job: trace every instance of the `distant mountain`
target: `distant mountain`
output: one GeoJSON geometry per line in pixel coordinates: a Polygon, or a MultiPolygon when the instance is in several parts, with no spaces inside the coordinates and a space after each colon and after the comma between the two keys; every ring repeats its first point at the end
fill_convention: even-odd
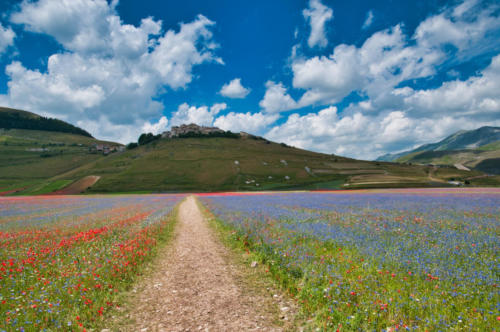
{"type": "Polygon", "coordinates": [[[378,160],[399,162],[400,163],[411,163],[441,165],[449,165],[464,170],[470,170],[475,169],[490,174],[500,174],[500,128],[486,126],[475,130],[467,131],[460,131],[452,135],[437,143],[423,145],[413,150],[401,153],[385,155],[378,158],[378,160]]]}
{"type": "Polygon", "coordinates": [[[92,136],[86,131],[61,120],[43,117],[33,113],[15,109],[0,107],[0,128],[7,129],[21,129],[38,130],[60,132],[81,135],[92,138],[92,136]]]}
{"type": "Polygon", "coordinates": [[[415,156],[418,152],[441,151],[473,150],[495,142],[500,141],[500,127],[485,126],[477,129],[468,131],[462,130],[436,143],[426,144],[419,147],[413,150],[403,152],[395,154],[387,154],[379,157],[376,161],[405,161],[409,159],[404,156],[410,157],[415,156]]]}

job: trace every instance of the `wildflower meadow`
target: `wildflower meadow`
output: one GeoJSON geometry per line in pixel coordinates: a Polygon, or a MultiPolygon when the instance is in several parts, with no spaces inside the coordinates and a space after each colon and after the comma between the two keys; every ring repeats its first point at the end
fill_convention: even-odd
{"type": "Polygon", "coordinates": [[[153,256],[159,242],[163,241],[173,221],[171,217],[174,206],[185,196],[179,195],[122,195],[118,196],[53,196],[0,198],[0,331],[32,331],[55,330],[82,331],[98,325],[107,311],[118,306],[117,297],[120,291],[127,289],[141,271],[142,264],[153,256]]]}
{"type": "MultiPolygon", "coordinates": [[[[216,224],[222,227],[233,243],[256,257],[264,268],[299,305],[303,318],[324,331],[396,331],[405,330],[428,331],[495,331],[500,324],[499,267],[500,211],[500,189],[414,189],[355,191],[198,194],[200,201],[216,218],[216,224]]],[[[143,271],[144,264],[154,256],[160,244],[166,242],[175,221],[174,208],[186,195],[103,195],[97,196],[0,197],[0,331],[43,331],[58,330],[81,331],[99,328],[112,310],[120,310],[120,294],[128,289],[143,271]]]]}
{"type": "Polygon", "coordinates": [[[270,273],[301,305],[305,316],[326,330],[362,330],[391,331],[400,330],[445,331],[449,330],[484,331],[497,330],[500,325],[499,269],[500,193],[498,189],[471,190],[417,189],[416,190],[352,191],[321,193],[267,193],[247,195],[207,195],[202,198],[203,204],[214,214],[221,225],[231,230],[233,241],[257,255],[270,273]]]}

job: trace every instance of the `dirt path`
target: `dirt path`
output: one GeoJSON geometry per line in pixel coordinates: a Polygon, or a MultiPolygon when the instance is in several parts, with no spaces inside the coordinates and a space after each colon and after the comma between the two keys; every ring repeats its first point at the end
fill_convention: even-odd
{"type": "Polygon", "coordinates": [[[256,294],[248,294],[242,290],[235,278],[235,267],[223,258],[227,253],[225,248],[215,238],[199,210],[194,197],[190,197],[180,205],[178,224],[174,241],[170,248],[160,254],[159,262],[151,276],[138,287],[134,308],[129,317],[134,323],[123,330],[133,331],[274,331],[279,329],[272,327],[271,318],[262,313],[259,307],[268,305],[268,300],[256,294]]]}

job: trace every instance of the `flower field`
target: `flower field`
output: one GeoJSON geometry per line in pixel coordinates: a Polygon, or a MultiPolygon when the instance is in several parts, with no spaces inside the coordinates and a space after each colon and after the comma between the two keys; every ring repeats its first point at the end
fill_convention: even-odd
{"type": "Polygon", "coordinates": [[[492,331],[500,327],[499,264],[500,220],[500,189],[472,190],[417,189],[322,193],[284,193],[241,195],[204,195],[201,202],[217,217],[218,223],[231,230],[233,241],[257,255],[275,279],[279,281],[302,306],[307,319],[313,319],[318,326],[330,330],[443,330],[492,331]]]}
{"type": "Polygon", "coordinates": [[[119,305],[116,301],[119,291],[126,289],[140,272],[141,265],[153,256],[157,244],[164,240],[173,223],[171,217],[174,206],[183,199],[183,195],[125,195],[121,196],[53,196],[0,198],[0,331],[82,330],[99,325],[99,321],[108,310],[119,305]]]}

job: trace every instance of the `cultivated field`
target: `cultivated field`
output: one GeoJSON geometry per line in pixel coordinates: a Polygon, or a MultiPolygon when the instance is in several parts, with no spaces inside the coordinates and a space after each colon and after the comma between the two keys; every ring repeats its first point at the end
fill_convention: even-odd
{"type": "Polygon", "coordinates": [[[494,331],[499,325],[499,283],[500,189],[475,188],[471,189],[409,189],[319,192],[198,194],[210,222],[204,220],[192,199],[177,207],[186,195],[54,196],[0,198],[0,331],[76,330],[119,326],[120,322],[113,318],[113,326],[108,326],[109,319],[123,310],[123,295],[132,288],[139,289],[136,302],[129,311],[136,321],[125,325],[136,331],[153,322],[152,329],[161,330],[180,327],[220,329],[226,326],[274,326],[270,316],[259,322],[260,313],[246,314],[259,306],[260,297],[247,294],[234,277],[237,266],[228,263],[218,235],[258,264],[264,279],[273,279],[274,284],[281,287],[297,308],[296,317],[278,308],[301,326],[331,330],[463,330],[494,331]],[[136,285],[146,265],[156,255],[155,271],[143,280],[145,291],[136,285]],[[179,208],[179,224],[169,250],[161,248],[169,238],[177,219],[175,210],[179,208]],[[223,294],[232,302],[234,317],[224,314],[223,294]],[[234,309],[240,303],[248,305],[250,309],[234,309]],[[220,230],[212,234],[208,226],[220,230]]]}
{"type": "Polygon", "coordinates": [[[173,207],[182,200],[183,195],[150,195],[146,196],[95,196],[89,197],[65,196],[0,198],[0,330],[15,331],[39,331],[45,328],[52,330],[79,330],[100,325],[103,316],[111,309],[120,305],[116,301],[120,292],[128,288],[140,272],[142,265],[154,255],[158,244],[165,240],[173,222],[170,217],[173,207]]]}
{"type": "Polygon", "coordinates": [[[274,278],[298,300],[307,316],[324,328],[346,330],[389,330],[393,329],[490,331],[496,328],[500,319],[498,304],[500,300],[498,289],[499,279],[500,193],[499,189],[469,190],[422,189],[418,190],[389,190],[357,192],[240,195],[221,195],[204,197],[202,201],[224,225],[235,230],[233,239],[258,254],[274,278]]]}

